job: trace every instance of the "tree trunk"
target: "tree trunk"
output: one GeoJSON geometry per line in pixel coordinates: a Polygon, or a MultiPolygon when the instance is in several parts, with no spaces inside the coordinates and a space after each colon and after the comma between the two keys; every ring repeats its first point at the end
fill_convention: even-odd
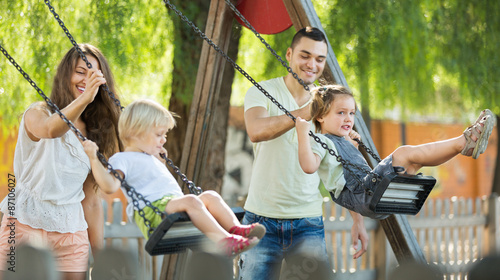
{"type": "MultiPolygon", "coordinates": [[[[167,142],[165,146],[168,152],[168,157],[173,161],[176,166],[180,166],[183,145],[185,139],[189,113],[196,79],[196,74],[201,52],[201,48],[203,40],[195,35],[194,31],[173,12],[174,11],[168,10],[171,19],[174,24],[173,32],[174,34],[173,69],[170,104],[168,109],[179,116],[176,127],[169,132],[167,142]]],[[[207,18],[210,1],[198,0],[190,1],[178,1],[178,3],[174,3],[181,12],[198,26],[199,29],[204,31],[207,18]]],[[[163,264],[161,274],[161,279],[175,279],[176,266],[179,254],[164,255],[163,264]]],[[[185,193],[186,189],[182,186],[185,193]]]]}
{"type": "MultiPolygon", "coordinates": [[[[199,62],[203,40],[202,38],[197,36],[192,29],[176,15],[173,11],[169,10],[170,17],[174,24],[174,51],[172,83],[169,110],[175,113],[180,117],[176,119],[177,123],[175,128],[169,132],[166,147],[168,153],[168,157],[173,161],[176,166],[180,166],[183,146],[186,134],[189,114],[196,78],[197,69],[199,62]]],[[[210,1],[200,0],[193,0],[191,1],[179,1],[173,4],[201,30],[205,29],[210,1]]]]}
{"type": "MultiPolygon", "coordinates": [[[[235,73],[235,69],[228,64],[227,64],[224,70],[222,87],[220,92],[216,110],[214,114],[214,121],[212,126],[213,132],[210,142],[209,152],[203,173],[201,177],[202,179],[199,184],[205,188],[203,189],[211,189],[221,193],[221,190],[223,182],[223,177],[225,173],[225,149],[227,137],[227,129],[232,85],[235,73]]],[[[232,34],[230,39],[229,48],[227,52],[228,56],[235,61],[238,54],[239,40],[241,36],[241,26],[235,22],[233,22],[232,34]]]]}
{"type": "MultiPolygon", "coordinates": [[[[200,145],[206,147],[206,156],[201,152],[191,161],[195,161],[201,164],[200,172],[201,176],[196,176],[192,171],[182,170],[196,185],[201,186],[205,189],[213,189],[220,192],[222,184],[222,180],[225,170],[224,160],[230,97],[231,93],[231,88],[234,75],[234,68],[229,67],[224,67],[223,74],[219,75],[221,83],[218,94],[210,93],[214,99],[214,106],[210,109],[210,104],[208,100],[203,101],[203,95],[200,96],[199,88],[211,87],[211,84],[204,84],[195,78],[201,74],[195,75],[198,69],[191,72],[192,81],[188,84],[185,84],[186,79],[173,80],[172,89],[172,98],[176,94],[175,87],[180,83],[184,83],[184,86],[190,86],[189,105],[185,105],[183,96],[171,100],[170,109],[178,108],[184,115],[184,120],[181,127],[179,124],[173,140],[169,139],[171,148],[169,148],[170,158],[176,162],[177,166],[187,165],[183,162],[185,162],[192,150],[199,151],[200,145]],[[203,127],[207,126],[211,131],[203,136],[200,136],[200,132],[193,124],[201,125],[198,121],[198,114],[201,113],[203,127]],[[190,145],[185,143],[190,139],[185,139],[186,135],[193,135],[193,140],[199,140],[206,136],[207,138],[203,140],[198,145],[196,141],[190,145]],[[190,109],[194,91],[196,91],[194,98],[195,100],[191,111],[190,109]],[[212,120],[209,120],[208,114],[212,114],[212,120]],[[193,115],[192,109],[199,113],[193,115]],[[200,109],[196,106],[207,106],[200,109]],[[187,120],[189,116],[194,119],[187,120]],[[183,145],[189,145],[184,148],[183,145]]],[[[191,267],[190,260],[187,254],[182,254],[178,255],[166,255],[163,262],[161,275],[161,279],[183,279],[185,271],[191,267]]],[[[240,31],[236,31],[234,36],[229,37],[229,46],[228,55],[235,60],[237,54],[240,35],[240,31]]],[[[202,50],[200,43],[200,47],[192,52],[191,57],[196,57],[197,61],[190,61],[194,65],[199,65],[202,63],[200,57],[202,50]]],[[[185,42],[178,42],[181,47],[182,53],[186,53],[185,42]]],[[[199,67],[201,72],[207,71],[204,65],[199,67]]],[[[226,15],[230,22],[234,22],[231,16],[226,15]]],[[[204,59],[207,57],[202,55],[203,63],[208,63],[204,59]]],[[[187,66],[184,60],[181,68],[187,66]]],[[[174,67],[175,77],[179,76],[174,67]]],[[[209,62],[210,68],[215,66],[209,62]]],[[[210,12],[214,12],[211,5],[210,12]]],[[[211,14],[211,20],[213,20],[213,14],[211,14]]],[[[205,29],[198,25],[201,30],[205,29]]],[[[189,38],[189,33],[187,33],[187,39],[189,38]]],[[[191,29],[188,32],[194,33],[191,29]]]]}

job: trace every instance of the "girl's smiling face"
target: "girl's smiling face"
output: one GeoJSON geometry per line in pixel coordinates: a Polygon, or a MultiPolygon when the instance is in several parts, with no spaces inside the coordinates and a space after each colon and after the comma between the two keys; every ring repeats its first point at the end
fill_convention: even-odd
{"type": "Polygon", "coordinates": [[[331,105],[329,112],[323,116],[317,119],[321,126],[321,133],[326,134],[330,134],[338,136],[348,136],[354,125],[354,119],[356,111],[355,101],[353,97],[348,95],[340,95],[335,97],[335,98],[331,105]]]}

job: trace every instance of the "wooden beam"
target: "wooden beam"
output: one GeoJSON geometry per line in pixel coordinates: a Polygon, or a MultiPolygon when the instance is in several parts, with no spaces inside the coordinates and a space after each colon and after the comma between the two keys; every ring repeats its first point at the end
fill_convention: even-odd
{"type": "Polygon", "coordinates": [[[488,200],[488,212],[489,214],[487,226],[488,241],[488,245],[487,254],[492,255],[500,253],[500,199],[497,193],[493,192],[488,200]]]}
{"type": "MultiPolygon", "coordinates": [[[[202,169],[207,157],[208,151],[207,145],[210,145],[211,130],[214,114],[223,80],[223,75],[226,62],[208,43],[204,41],[201,51],[200,60],[192,102],[188,119],[188,123],[181,161],[179,168],[186,175],[188,179],[196,183],[201,181],[202,169]]],[[[232,11],[226,5],[224,0],[212,0],[210,6],[206,26],[205,35],[209,38],[225,53],[227,53],[231,34],[233,17],[232,11]]],[[[184,275],[189,266],[187,253],[182,254],[166,255],[164,257],[160,279],[184,279],[184,275]]]]}
{"type": "MultiPolygon", "coordinates": [[[[210,144],[209,141],[211,134],[211,130],[213,114],[216,107],[226,63],[222,57],[204,41],[202,49],[192,103],[190,110],[189,119],[180,167],[180,170],[184,171],[187,177],[194,182],[199,182],[203,165],[206,161],[208,150],[206,146],[210,144]]],[[[232,11],[226,5],[224,0],[213,0],[211,3],[207,21],[205,33],[222,51],[227,52],[230,39],[233,17],[232,11]]]]}
{"type": "MultiPolygon", "coordinates": [[[[380,222],[386,234],[396,256],[399,262],[410,260],[418,262],[427,263],[421,249],[405,216],[397,215],[393,215],[388,218],[380,222]]],[[[313,5],[310,0],[283,0],[284,3],[296,30],[300,30],[304,27],[309,26],[315,27],[321,30],[326,34],[316,13],[313,5]]],[[[327,65],[324,71],[323,76],[326,81],[342,85],[348,87],[346,80],[341,69],[331,46],[327,38],[328,48],[327,65]]],[[[361,136],[365,145],[378,155],[369,131],[358,109],[356,114],[355,127],[357,131],[361,136]]],[[[373,167],[377,162],[368,156],[367,160],[373,167]]]]}

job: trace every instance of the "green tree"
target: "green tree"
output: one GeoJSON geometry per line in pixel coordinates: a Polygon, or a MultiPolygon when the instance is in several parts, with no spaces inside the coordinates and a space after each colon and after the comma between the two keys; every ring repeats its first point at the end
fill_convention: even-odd
{"type": "MultiPolygon", "coordinates": [[[[141,1],[132,5],[127,1],[108,1],[94,0],[78,1],[60,0],[52,4],[77,43],[90,43],[100,48],[108,59],[116,80],[124,105],[139,97],[150,97],[168,106],[173,58],[172,54],[171,31],[173,27],[165,8],[160,1],[141,1]]],[[[57,66],[63,55],[72,45],[43,1],[16,1],[0,0],[2,8],[0,12],[0,43],[48,96],[51,92],[52,80],[57,66]]],[[[18,123],[18,117],[30,103],[41,99],[34,90],[5,58],[0,58],[0,105],[3,109],[1,116],[3,129],[12,131],[18,123]]]]}
{"type": "MultiPolygon", "coordinates": [[[[398,110],[402,120],[419,115],[445,115],[460,121],[469,120],[478,108],[488,107],[500,114],[500,84],[497,80],[500,58],[497,48],[500,43],[500,20],[494,13],[499,10],[500,3],[494,0],[382,1],[312,0],[349,84],[355,93],[365,117],[382,118],[387,110],[398,110]]],[[[60,0],[52,3],[77,42],[88,42],[101,48],[110,61],[124,105],[136,98],[145,97],[156,99],[181,116],[178,127],[169,138],[168,148],[175,162],[179,163],[183,142],[202,41],[192,30],[164,7],[162,1],[124,1],[87,0],[79,1],[60,0]]],[[[49,94],[55,68],[62,55],[72,46],[42,1],[20,1],[0,0],[0,42],[44,91],[49,94]]],[[[2,127],[5,131],[13,128],[18,122],[18,117],[30,103],[40,99],[32,88],[6,60],[0,61],[0,99],[2,127]]],[[[237,63],[258,81],[287,73],[249,30],[243,29],[237,63]]],[[[209,1],[171,1],[203,31],[209,1]]],[[[281,34],[264,37],[283,58],[295,29],[291,28],[281,34]]],[[[232,104],[241,104],[246,90],[252,85],[237,73],[233,87],[232,104]]]]}
{"type": "MultiPolygon", "coordinates": [[[[500,55],[497,50],[500,43],[500,20],[493,14],[500,9],[499,1],[480,1],[452,0],[430,1],[349,1],[343,0],[333,1],[315,0],[316,9],[347,79],[358,99],[365,121],[369,124],[369,117],[382,118],[387,110],[398,110],[403,121],[418,115],[439,117],[468,123],[479,109],[488,108],[500,115],[500,95],[494,94],[500,90],[500,84],[496,78],[499,73],[500,55]]],[[[500,192],[500,174],[494,182],[495,191],[500,192]]],[[[500,161],[498,163],[496,175],[500,172],[500,161]]]]}

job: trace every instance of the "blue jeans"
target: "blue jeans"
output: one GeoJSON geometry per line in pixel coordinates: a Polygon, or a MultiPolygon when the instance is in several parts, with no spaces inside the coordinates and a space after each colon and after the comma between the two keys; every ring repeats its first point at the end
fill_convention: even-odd
{"type": "Polygon", "coordinates": [[[266,227],[266,234],[257,246],[241,254],[239,264],[239,280],[263,280],[268,279],[279,280],[281,275],[281,279],[330,279],[332,274],[328,260],[326,249],[324,227],[322,216],[297,219],[275,219],[256,215],[256,214],[246,211],[242,223],[247,224],[258,222],[266,227]],[[282,270],[281,267],[283,258],[286,260],[286,269],[282,270]]]}

